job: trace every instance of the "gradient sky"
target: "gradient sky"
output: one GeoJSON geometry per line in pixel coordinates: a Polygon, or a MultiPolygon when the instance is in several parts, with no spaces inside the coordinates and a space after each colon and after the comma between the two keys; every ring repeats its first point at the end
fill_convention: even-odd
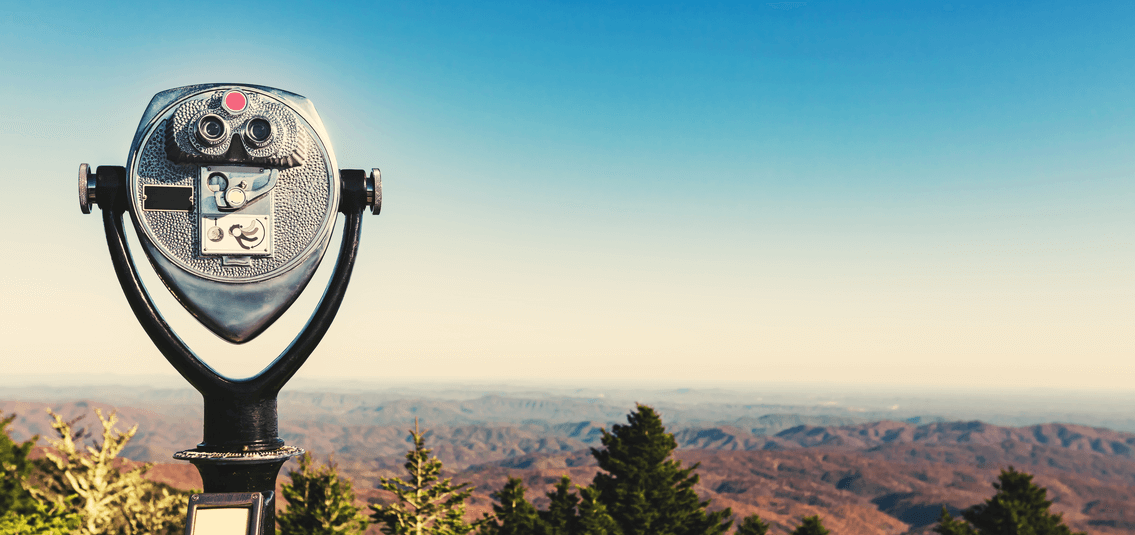
{"type": "MultiPolygon", "coordinates": [[[[75,175],[79,163],[123,165],[138,120],[152,94],[171,87],[208,82],[247,82],[283,88],[310,97],[327,125],[341,168],[383,168],[384,214],[366,219],[360,259],[339,319],[300,375],[311,377],[568,381],[825,382],[853,385],[1101,388],[1135,390],[1135,3],[1034,2],[1006,3],[808,1],[769,3],[415,2],[12,3],[0,11],[0,150],[7,174],[0,220],[3,372],[173,374],[132,317],[113,275],[99,217],[78,213],[75,175]]],[[[221,342],[190,318],[151,275],[148,283],[171,322],[214,367],[235,376],[250,375],[271,360],[302,325],[319,295],[311,290],[268,335],[242,348],[221,342]]]]}

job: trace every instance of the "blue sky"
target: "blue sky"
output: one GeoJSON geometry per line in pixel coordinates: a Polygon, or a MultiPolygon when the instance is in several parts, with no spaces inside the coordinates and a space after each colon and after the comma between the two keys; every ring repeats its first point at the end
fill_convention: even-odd
{"type": "MultiPolygon", "coordinates": [[[[336,325],[303,373],[313,377],[471,378],[484,380],[817,381],[852,384],[1131,388],[1135,279],[1133,151],[1135,128],[1134,6],[1128,3],[808,2],[760,3],[337,3],[244,2],[177,4],[21,3],[0,9],[0,96],[6,104],[0,145],[9,173],[0,247],[19,258],[0,268],[10,371],[33,374],[46,365],[130,373],[173,373],[138,328],[116,286],[97,217],[78,214],[74,175],[79,163],[122,165],[138,119],[154,92],[195,82],[238,81],[278,87],[310,96],[326,123],[342,168],[382,167],[386,188],[385,213],[368,219],[357,275],[336,325]]],[[[273,358],[308,312],[292,312],[262,340],[238,349],[212,338],[167,298],[167,315],[212,364],[235,375],[251,373],[273,358]]]]}

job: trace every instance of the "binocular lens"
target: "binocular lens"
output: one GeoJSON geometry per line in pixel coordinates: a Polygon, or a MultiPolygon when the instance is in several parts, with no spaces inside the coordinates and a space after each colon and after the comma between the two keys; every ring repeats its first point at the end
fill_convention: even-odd
{"type": "Polygon", "coordinates": [[[250,141],[260,147],[271,139],[272,135],[272,129],[271,125],[267,120],[260,118],[256,118],[249,122],[246,132],[247,137],[250,141]]]}
{"type": "Polygon", "coordinates": [[[204,129],[207,137],[213,138],[221,136],[223,132],[223,126],[218,122],[214,120],[206,121],[204,125],[204,129]]]}
{"type": "Polygon", "coordinates": [[[210,114],[201,118],[198,123],[198,139],[207,145],[212,146],[217,144],[224,140],[227,129],[227,127],[220,117],[210,114]]]}

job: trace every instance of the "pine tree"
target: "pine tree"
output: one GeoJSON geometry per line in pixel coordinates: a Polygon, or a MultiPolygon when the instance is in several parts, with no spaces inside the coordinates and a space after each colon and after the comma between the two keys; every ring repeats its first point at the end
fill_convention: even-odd
{"type": "Polygon", "coordinates": [[[189,493],[146,480],[143,476],[153,465],[145,463],[123,472],[118,456],[137,431],[137,425],[124,433],[116,429],[118,418],[114,411],[104,418],[101,410],[96,408],[96,413],[102,425],[102,442],[81,448],[77,442],[86,436],[81,429],[77,434],[72,429],[73,421],[67,422],[48,408],[48,412],[54,419],[52,426],[60,438],[48,442],[56,449],[45,453],[46,458],[37,462],[37,489],[61,513],[77,513],[82,521],[78,531],[81,535],[124,534],[179,534],[184,532],[189,493]]]}
{"type": "Polygon", "coordinates": [[[699,477],[693,473],[698,464],[682,469],[680,461],[669,459],[677,444],[673,435],[666,432],[659,416],[652,408],[640,404],[628,417],[628,425],[615,425],[611,432],[604,432],[602,439],[603,449],[591,449],[601,470],[591,484],[599,492],[599,498],[625,535],[716,535],[725,533],[732,524],[730,509],[707,514],[708,501],[700,501],[693,488],[699,477]]]}
{"type": "Polygon", "coordinates": [[[471,490],[464,490],[469,484],[452,485],[451,478],[439,479],[443,463],[431,454],[432,450],[425,448],[423,432],[419,431],[416,418],[415,427],[410,433],[415,448],[407,453],[405,466],[408,476],[405,480],[394,478],[381,478],[380,487],[395,494],[399,502],[388,505],[371,505],[373,522],[382,523],[379,530],[388,535],[466,535],[480,526],[485,520],[469,523],[465,522],[465,501],[471,494],[471,490]]]}
{"type": "Polygon", "coordinates": [[[282,484],[282,494],[287,502],[287,507],[277,518],[281,535],[330,535],[363,533],[368,523],[367,519],[360,513],[360,509],[354,505],[355,496],[350,479],[340,477],[337,467],[330,459],[327,465],[317,466],[308,452],[300,458],[300,470],[289,470],[290,484],[282,484]]]}
{"type": "Polygon", "coordinates": [[[822,521],[818,515],[813,515],[815,516],[804,517],[801,524],[795,530],[790,533],[790,535],[829,535],[831,532],[822,525],[822,521]]]}
{"type": "Polygon", "coordinates": [[[605,505],[599,499],[599,492],[591,487],[579,487],[580,501],[578,507],[578,517],[579,535],[621,535],[622,533],[617,523],[609,514],[605,505]]]}
{"type": "Polygon", "coordinates": [[[65,512],[62,505],[57,507],[46,503],[37,498],[28,486],[28,479],[35,465],[27,458],[38,437],[34,437],[18,445],[9,435],[8,427],[15,418],[15,414],[0,419],[0,535],[21,535],[54,534],[70,532],[78,528],[81,520],[78,514],[65,512]]]}
{"type": "Polygon", "coordinates": [[[0,535],[57,535],[76,532],[82,523],[79,514],[64,512],[61,507],[50,506],[42,501],[37,500],[32,505],[31,510],[24,513],[19,513],[11,510],[0,516],[0,535]]]}
{"type": "Polygon", "coordinates": [[[499,502],[493,505],[494,514],[488,517],[490,521],[479,532],[483,535],[622,535],[619,526],[607,512],[605,505],[598,500],[598,491],[590,487],[577,487],[578,494],[572,492],[570,477],[563,476],[552,491],[547,494],[550,500],[548,510],[537,510],[524,496],[526,490],[521,479],[511,477],[500,491],[491,495],[499,502]]]}
{"type": "Polygon", "coordinates": [[[27,458],[38,436],[18,444],[9,437],[9,426],[16,417],[14,414],[7,417],[0,418],[0,517],[11,511],[17,514],[31,514],[35,509],[36,500],[26,488],[26,482],[34,464],[27,458]]]}
{"type": "Polygon", "coordinates": [[[934,528],[934,531],[943,535],[978,535],[978,532],[971,526],[963,520],[953,518],[945,506],[943,506],[939,519],[939,525],[934,528]]]}
{"type": "Polygon", "coordinates": [[[1046,499],[1047,490],[1033,483],[1033,475],[1017,471],[1011,466],[1006,470],[1002,470],[994,487],[997,491],[993,497],[962,512],[965,522],[953,520],[944,508],[939,524],[934,531],[944,535],[999,535],[1003,534],[1058,535],[1076,535],[1064,524],[1061,514],[1051,513],[1049,509],[1053,502],[1046,499]]]}
{"type": "Polygon", "coordinates": [[[491,495],[498,503],[493,505],[494,514],[485,518],[484,523],[479,531],[480,535],[532,535],[542,532],[545,528],[538,511],[525,497],[525,487],[521,479],[510,477],[501,490],[491,495]]]}
{"type": "Polygon", "coordinates": [[[770,526],[761,519],[758,515],[754,514],[744,518],[741,523],[737,528],[734,535],[766,535],[770,528],[770,526]]]}
{"type": "Polygon", "coordinates": [[[547,511],[539,511],[539,516],[543,523],[543,535],[575,535],[579,532],[577,508],[580,500],[579,496],[571,491],[571,481],[569,476],[563,475],[552,492],[547,493],[550,503],[547,511]]]}

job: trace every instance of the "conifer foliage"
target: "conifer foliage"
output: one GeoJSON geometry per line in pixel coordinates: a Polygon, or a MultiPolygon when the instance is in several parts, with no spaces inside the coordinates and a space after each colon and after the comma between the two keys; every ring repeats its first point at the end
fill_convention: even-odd
{"type": "Polygon", "coordinates": [[[933,530],[941,535],[990,535],[1013,534],[1044,535],[1085,535],[1081,533],[1073,533],[1063,522],[1062,515],[1048,511],[1053,502],[1046,499],[1047,490],[1032,482],[1033,476],[1010,467],[1006,470],[1002,470],[994,487],[997,491],[993,497],[962,512],[962,520],[953,519],[947,510],[943,508],[939,523],[933,530]]]}
{"type": "Polygon", "coordinates": [[[579,535],[620,535],[621,531],[618,525],[607,511],[606,505],[599,501],[599,494],[597,490],[591,487],[580,487],[580,502],[578,508],[578,517],[579,535]]]}
{"type": "Polygon", "coordinates": [[[310,454],[306,453],[300,458],[300,469],[289,471],[290,484],[282,484],[282,494],[287,502],[287,508],[276,518],[282,535],[353,535],[365,531],[368,521],[354,504],[355,496],[350,479],[339,477],[337,466],[330,459],[327,465],[317,466],[310,454]]]}
{"type": "MultiPolygon", "coordinates": [[[[119,432],[116,426],[118,419],[114,411],[105,417],[97,407],[96,412],[102,427],[101,441],[82,447],[81,442],[86,436],[83,430],[76,432],[71,428],[75,421],[64,421],[61,416],[49,410],[58,439],[48,440],[55,450],[46,452],[46,458],[37,463],[37,486],[45,501],[52,504],[50,509],[66,514],[77,514],[82,521],[77,532],[82,535],[123,534],[178,534],[183,533],[189,494],[143,478],[152,465],[147,463],[125,470],[118,456],[137,431],[137,425],[125,432],[119,432]]],[[[50,511],[46,503],[41,511],[50,511]]]]}
{"type": "Polygon", "coordinates": [[[730,509],[712,513],[706,511],[709,501],[700,501],[693,487],[699,479],[693,472],[697,465],[686,468],[670,457],[677,444],[672,434],[667,433],[657,413],[650,407],[639,405],[628,417],[628,425],[615,425],[611,432],[603,432],[603,449],[591,449],[601,469],[590,485],[574,491],[569,478],[564,476],[548,495],[550,502],[548,510],[540,511],[525,499],[523,481],[513,478],[494,496],[498,503],[494,508],[494,519],[481,531],[482,535],[717,535],[724,534],[732,524],[730,509]]]}
{"type": "Polygon", "coordinates": [[[589,487],[577,487],[579,492],[575,492],[569,477],[563,476],[547,496],[550,502],[547,510],[538,510],[525,497],[525,488],[521,479],[511,477],[500,491],[491,495],[499,502],[493,506],[494,514],[487,518],[479,533],[483,535],[620,535],[621,531],[602,503],[597,501],[597,492],[589,487]]]}
{"type": "Polygon", "coordinates": [[[8,427],[16,416],[0,417],[0,535],[20,535],[68,533],[79,527],[80,519],[77,514],[65,512],[61,506],[56,507],[42,501],[31,490],[28,480],[35,465],[27,457],[38,437],[34,437],[22,443],[17,443],[10,438],[8,427]]]}
{"type": "Polygon", "coordinates": [[[699,477],[693,473],[698,464],[683,469],[680,462],[669,457],[678,444],[672,434],[666,432],[659,415],[650,407],[639,404],[634,412],[628,415],[628,425],[614,425],[611,432],[604,432],[602,439],[603,449],[591,449],[601,470],[591,484],[598,492],[598,497],[625,535],[714,535],[726,533],[732,523],[730,509],[711,513],[705,511],[710,502],[700,500],[693,488],[699,477]]]}
{"type": "Polygon", "coordinates": [[[544,535],[575,535],[579,533],[579,519],[577,511],[580,500],[579,496],[573,492],[570,478],[565,474],[555,486],[554,490],[546,495],[550,500],[548,510],[539,512],[540,519],[545,523],[544,535]]]}
{"type": "Polygon", "coordinates": [[[37,437],[22,443],[17,443],[10,438],[8,432],[8,427],[16,417],[14,414],[7,417],[0,418],[0,518],[10,511],[17,513],[28,513],[34,510],[35,499],[27,489],[25,483],[34,465],[27,457],[37,437]]]}
{"type": "Polygon", "coordinates": [[[373,522],[381,523],[380,530],[386,535],[466,535],[481,525],[483,521],[467,523],[464,518],[466,509],[465,501],[471,494],[471,490],[465,490],[469,483],[453,485],[450,478],[440,479],[442,462],[432,455],[432,450],[425,448],[424,432],[419,431],[417,419],[415,419],[415,428],[409,432],[414,443],[414,449],[408,452],[404,466],[407,473],[406,479],[381,478],[380,487],[393,493],[398,501],[389,505],[371,505],[373,522]]]}
{"type": "Polygon", "coordinates": [[[766,535],[770,528],[768,524],[761,519],[758,515],[754,514],[744,518],[741,523],[737,528],[734,535],[766,535]]]}
{"type": "Polygon", "coordinates": [[[813,515],[815,516],[804,517],[801,524],[796,529],[792,531],[790,535],[829,535],[831,532],[823,526],[821,519],[818,515],[813,515]]]}
{"type": "Polygon", "coordinates": [[[494,514],[486,518],[484,523],[479,531],[480,535],[532,535],[542,533],[545,529],[540,513],[525,497],[526,491],[522,479],[510,477],[500,491],[491,495],[498,503],[493,505],[494,514]]]}

